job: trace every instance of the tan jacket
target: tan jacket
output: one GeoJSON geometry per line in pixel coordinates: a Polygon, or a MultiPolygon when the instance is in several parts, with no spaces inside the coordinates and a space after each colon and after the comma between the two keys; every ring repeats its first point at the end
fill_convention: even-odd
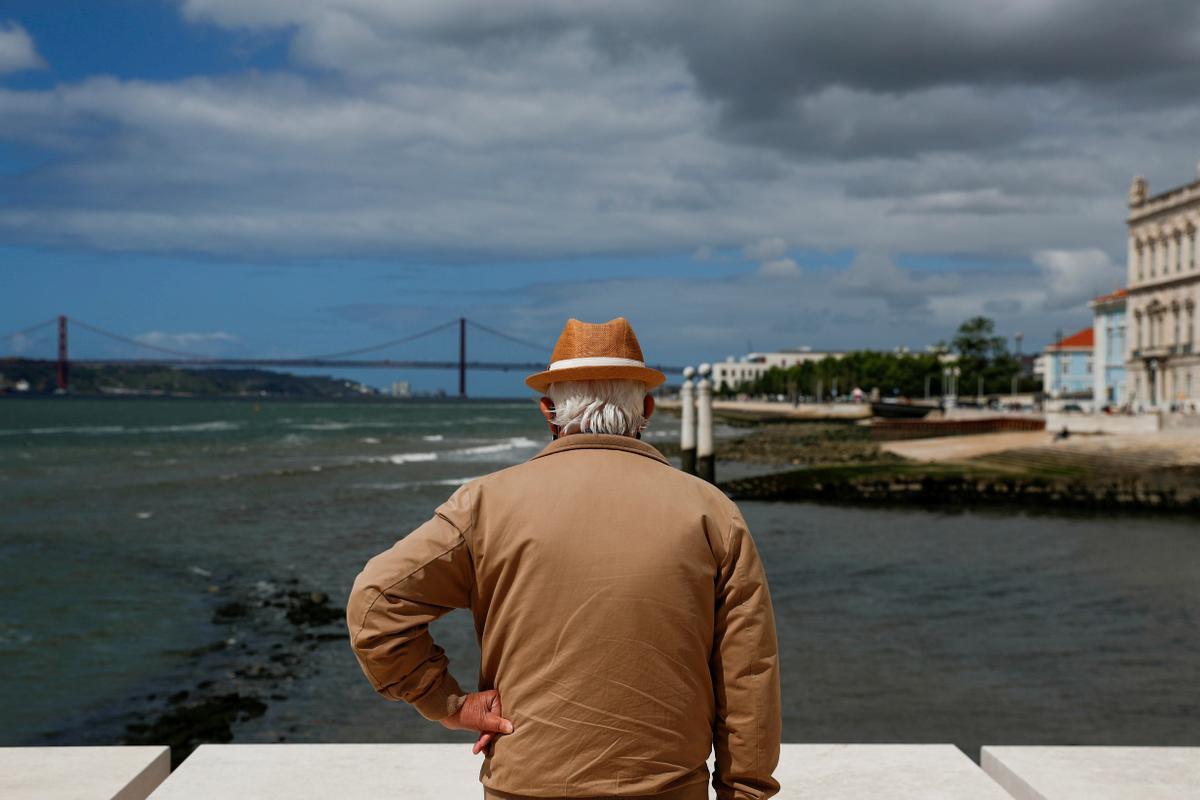
{"type": "Polygon", "coordinates": [[[778,761],[781,727],[779,664],[773,610],[759,554],[737,506],[715,487],[672,467],[654,447],[636,438],[606,434],[570,434],[553,441],[529,461],[468,482],[439,507],[431,519],[367,563],[355,580],[346,611],[352,647],[371,685],[386,698],[411,702],[426,719],[439,720],[460,708],[464,692],[448,670],[448,659],[428,633],[428,623],[456,608],[471,608],[481,651],[480,689],[496,688],[515,732],[496,738],[479,771],[486,797],[584,797],[653,795],[658,800],[703,800],[707,794],[709,752],[716,748],[714,786],[720,799],[771,798],[780,788],[771,775],[778,761]]]}

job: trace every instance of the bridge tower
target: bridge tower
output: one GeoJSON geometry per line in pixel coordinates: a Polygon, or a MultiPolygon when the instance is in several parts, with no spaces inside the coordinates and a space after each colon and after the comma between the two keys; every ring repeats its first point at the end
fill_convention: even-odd
{"type": "Polygon", "coordinates": [[[66,394],[68,390],[68,351],[67,328],[67,317],[63,315],[58,315],[58,351],[57,374],[57,392],[66,394]]]}
{"type": "Polygon", "coordinates": [[[466,321],[465,317],[460,317],[459,322],[459,360],[458,364],[459,382],[459,393],[460,399],[466,399],[466,321]]]}

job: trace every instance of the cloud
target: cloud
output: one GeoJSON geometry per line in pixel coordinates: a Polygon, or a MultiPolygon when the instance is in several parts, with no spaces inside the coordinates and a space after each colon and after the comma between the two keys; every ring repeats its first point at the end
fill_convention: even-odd
{"type": "MultiPolygon", "coordinates": [[[[0,243],[126,252],[181,253],[278,261],[334,258],[439,263],[729,252],[778,239],[802,250],[963,254],[1023,258],[1034,250],[1124,249],[1125,191],[1134,172],[1165,188],[1191,179],[1200,104],[1193,91],[1199,10],[1193,3],[1050,0],[990,6],[941,0],[915,0],[902,8],[867,2],[757,3],[743,8],[708,2],[593,0],[564,4],[470,0],[406,3],[383,0],[187,0],[180,5],[186,21],[231,31],[254,29],[285,36],[291,61],[276,70],[163,80],[94,77],[38,89],[0,89],[0,138],[29,160],[0,174],[0,243]]],[[[745,256],[764,263],[787,256],[777,247],[745,256]]]]}
{"type": "Polygon", "coordinates": [[[9,351],[13,354],[19,355],[30,350],[31,346],[33,340],[28,336],[19,332],[7,337],[6,345],[9,351]]]}
{"type": "Polygon", "coordinates": [[[1020,299],[1014,298],[996,298],[987,300],[983,304],[983,309],[990,314],[1000,314],[1007,315],[1014,314],[1022,310],[1023,304],[1020,299]]]}
{"type": "Polygon", "coordinates": [[[37,52],[33,40],[22,26],[12,21],[0,21],[0,74],[24,70],[45,68],[46,64],[37,52]]]}
{"type": "MultiPolygon", "coordinates": [[[[1027,213],[1031,210],[1031,202],[1029,198],[1014,197],[995,187],[988,187],[967,191],[945,191],[919,195],[903,201],[899,201],[893,206],[892,213],[927,214],[977,214],[982,215],[1027,213]]],[[[1037,203],[1041,210],[1047,210],[1044,203],[1037,203]]]]}
{"type": "Polygon", "coordinates": [[[795,261],[790,258],[779,258],[763,262],[759,267],[757,271],[759,275],[767,277],[795,277],[801,275],[801,270],[795,261]]]}
{"type": "Polygon", "coordinates": [[[199,354],[212,354],[225,345],[236,343],[240,341],[239,336],[224,331],[204,332],[169,332],[155,330],[136,335],[134,339],[149,345],[171,349],[189,350],[193,349],[199,354]]]}
{"type": "Polygon", "coordinates": [[[847,270],[835,279],[834,284],[840,292],[851,297],[883,299],[891,310],[910,312],[926,309],[934,295],[953,295],[961,293],[962,281],[959,275],[951,273],[922,273],[898,267],[889,256],[877,252],[866,252],[858,255],[847,270]]]}
{"type": "MultiPolygon", "coordinates": [[[[1056,327],[1067,329],[1086,323],[1091,316],[1085,307],[1045,313],[1039,267],[1027,261],[1018,265],[967,261],[933,271],[900,267],[888,253],[882,252],[861,256],[852,268],[837,268],[794,259],[800,280],[781,279],[755,268],[724,278],[643,276],[579,281],[541,282],[477,294],[463,300],[460,313],[527,340],[551,343],[567,317],[602,321],[619,315],[631,319],[649,361],[679,365],[740,354],[747,349],[767,350],[805,345],[829,349],[910,347],[917,350],[940,340],[949,340],[963,320],[982,314],[995,320],[998,333],[1007,337],[1024,330],[1026,350],[1050,341],[1056,327]]],[[[411,320],[401,329],[413,330],[442,320],[432,318],[420,323],[411,320]]],[[[398,318],[412,314],[402,299],[396,303],[398,318]]],[[[386,301],[372,313],[385,315],[386,301]]]]}
{"type": "Polygon", "coordinates": [[[1125,276],[1123,267],[1114,263],[1104,251],[1092,248],[1079,250],[1043,250],[1034,254],[1033,260],[1041,269],[1045,288],[1044,307],[1050,309],[1078,308],[1094,297],[1111,292],[1123,285],[1125,276]]]}
{"type": "Polygon", "coordinates": [[[1200,66],[1200,9],[1190,0],[1044,0],[984,5],[947,0],[914,0],[900,5],[868,0],[799,3],[769,0],[746,7],[702,0],[667,0],[657,3],[587,0],[566,4],[458,0],[436,3],[395,3],[388,0],[331,0],[279,3],[274,0],[185,0],[186,17],[233,28],[296,29],[292,55],[303,63],[347,74],[379,76],[405,71],[407,62],[396,51],[423,43],[444,58],[451,52],[506,53],[581,33],[599,57],[616,61],[644,51],[678,54],[700,93],[718,107],[726,135],[792,152],[837,152],[854,156],[874,149],[911,152],[1002,143],[1029,133],[1031,119],[1022,89],[1078,87],[1085,91],[1122,89],[1137,97],[1148,92],[1190,100],[1193,82],[1184,78],[1200,66]]]}
{"type": "Polygon", "coordinates": [[[743,256],[748,260],[761,261],[782,258],[786,252],[787,246],[785,240],[779,237],[772,237],[762,239],[743,248],[743,256]]]}

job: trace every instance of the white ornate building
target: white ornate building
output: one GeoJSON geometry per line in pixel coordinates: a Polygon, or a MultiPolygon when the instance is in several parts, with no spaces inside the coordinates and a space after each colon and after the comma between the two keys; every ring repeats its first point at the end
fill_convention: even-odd
{"type": "Polygon", "coordinates": [[[1200,399],[1200,350],[1197,346],[1197,306],[1200,302],[1200,255],[1197,251],[1197,232],[1200,225],[1200,180],[1150,197],[1145,179],[1136,177],[1129,194],[1128,290],[1127,305],[1128,336],[1127,383],[1132,404],[1149,408],[1169,408],[1174,405],[1193,405],[1200,399]]]}
{"type": "Polygon", "coordinates": [[[828,357],[841,358],[845,351],[820,351],[805,347],[791,349],[785,349],[775,352],[752,352],[739,359],[729,356],[725,361],[712,364],[712,379],[714,388],[719,389],[726,385],[734,388],[743,382],[757,380],[773,367],[785,368],[811,361],[816,362],[828,357]]]}

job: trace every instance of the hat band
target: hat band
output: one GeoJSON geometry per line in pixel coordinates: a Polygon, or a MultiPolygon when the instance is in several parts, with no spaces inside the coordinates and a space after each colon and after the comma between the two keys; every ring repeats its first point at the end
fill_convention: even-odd
{"type": "Polygon", "coordinates": [[[555,361],[550,363],[549,370],[555,370],[588,366],[622,366],[645,367],[645,362],[633,359],[616,357],[581,357],[555,361]]]}

